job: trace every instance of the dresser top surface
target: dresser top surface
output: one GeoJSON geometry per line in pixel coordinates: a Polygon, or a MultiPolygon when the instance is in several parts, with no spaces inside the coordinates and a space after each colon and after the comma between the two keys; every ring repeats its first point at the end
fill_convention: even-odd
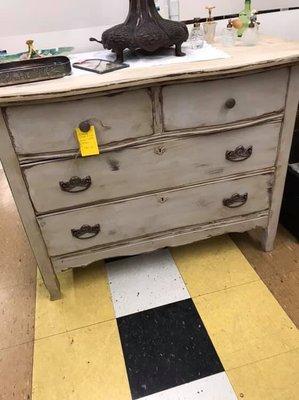
{"type": "Polygon", "coordinates": [[[83,95],[124,89],[185,80],[197,78],[201,79],[220,76],[249,71],[262,70],[266,68],[299,63],[299,41],[286,41],[282,39],[270,37],[263,37],[258,45],[251,47],[246,47],[241,45],[223,48],[219,43],[215,43],[215,47],[220,48],[230,55],[230,58],[207,61],[188,62],[159,66],[139,68],[128,68],[102,75],[95,74],[79,75],[72,75],[59,79],[28,84],[17,85],[0,88],[0,105],[7,105],[11,103],[21,103],[60,99],[83,95]]]}

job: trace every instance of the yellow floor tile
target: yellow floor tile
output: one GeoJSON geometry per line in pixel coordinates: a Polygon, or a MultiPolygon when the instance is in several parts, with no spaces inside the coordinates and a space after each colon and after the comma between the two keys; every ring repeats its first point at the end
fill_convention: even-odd
{"type": "Polygon", "coordinates": [[[33,400],[127,400],[131,399],[124,361],[116,321],[113,320],[73,331],[69,333],[65,333],[36,341],[35,344],[33,374],[33,400]]]}
{"type": "Polygon", "coordinates": [[[63,295],[63,299],[53,302],[49,301],[47,292],[40,278],[37,281],[36,316],[35,338],[38,339],[96,323],[109,320],[115,317],[105,268],[103,263],[98,263],[83,269],[74,269],[59,274],[59,278],[63,295]]]}
{"type": "Polygon", "coordinates": [[[131,400],[130,392],[122,350],[116,320],[94,326],[88,327],[81,330],[71,332],[70,334],[75,345],[76,357],[76,368],[75,372],[76,386],[76,391],[78,394],[78,400],[120,400],[131,400]]]}
{"type": "Polygon", "coordinates": [[[299,350],[298,349],[286,353],[239,368],[228,371],[228,376],[233,386],[238,398],[246,400],[297,400],[299,397],[299,350]]]}
{"type": "Polygon", "coordinates": [[[282,309],[266,287],[261,281],[257,281],[199,297],[194,299],[195,304],[200,314],[224,366],[226,370],[234,368],[285,352],[295,348],[299,346],[299,337],[298,332],[295,326],[282,309]]]}
{"type": "Polygon", "coordinates": [[[68,333],[58,335],[36,341],[34,347],[33,375],[32,390],[32,400],[77,400],[77,396],[75,395],[72,374],[72,366],[75,365],[75,354],[68,333]]]}
{"type": "MultiPolygon", "coordinates": [[[[64,319],[63,314],[62,300],[52,301],[49,300],[49,296],[46,288],[38,272],[37,278],[36,297],[35,324],[35,339],[50,336],[59,333],[66,332],[66,327],[64,319]]],[[[62,281],[61,277],[59,281],[62,281]]]]}
{"type": "Polygon", "coordinates": [[[172,249],[171,252],[175,262],[184,280],[189,292],[192,297],[213,292],[227,288],[258,280],[258,276],[240,251],[231,239],[227,236],[222,236],[197,243],[172,249]]]}

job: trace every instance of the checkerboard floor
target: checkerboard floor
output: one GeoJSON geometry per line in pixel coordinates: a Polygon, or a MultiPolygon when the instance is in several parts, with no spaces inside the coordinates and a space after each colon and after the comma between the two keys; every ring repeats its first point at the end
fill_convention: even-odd
{"type": "Polygon", "coordinates": [[[234,400],[294,400],[298,399],[299,341],[297,329],[231,239],[225,236],[182,247],[161,250],[151,253],[104,263],[98,263],[87,268],[64,272],[60,276],[64,297],[61,301],[51,302],[39,277],[37,287],[35,335],[33,373],[33,400],[234,400]]]}

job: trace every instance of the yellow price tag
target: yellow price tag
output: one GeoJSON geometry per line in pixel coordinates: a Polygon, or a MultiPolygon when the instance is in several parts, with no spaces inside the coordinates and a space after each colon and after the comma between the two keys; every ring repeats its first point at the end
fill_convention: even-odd
{"type": "Polygon", "coordinates": [[[76,129],[76,133],[80,148],[81,156],[84,157],[96,155],[100,155],[99,145],[98,147],[97,139],[94,126],[91,126],[88,132],[83,132],[78,128],[76,129]]]}

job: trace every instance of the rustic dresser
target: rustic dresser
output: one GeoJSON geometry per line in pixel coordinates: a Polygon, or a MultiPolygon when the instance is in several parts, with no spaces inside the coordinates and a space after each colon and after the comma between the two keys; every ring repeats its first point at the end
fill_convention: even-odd
{"type": "Polygon", "coordinates": [[[61,295],[56,273],[65,269],[83,266],[100,259],[136,254],[167,246],[176,246],[230,232],[256,231],[266,252],[272,249],[277,227],[287,166],[299,95],[299,45],[267,37],[258,46],[250,48],[239,46],[227,50],[232,58],[198,63],[183,63],[149,68],[127,69],[100,76],[91,74],[70,76],[63,79],[0,89],[1,118],[0,123],[0,156],[23,223],[51,299],[57,299],[61,295]],[[79,125],[84,129],[94,125],[101,151],[99,156],[81,158],[74,132],[79,125]]]}

